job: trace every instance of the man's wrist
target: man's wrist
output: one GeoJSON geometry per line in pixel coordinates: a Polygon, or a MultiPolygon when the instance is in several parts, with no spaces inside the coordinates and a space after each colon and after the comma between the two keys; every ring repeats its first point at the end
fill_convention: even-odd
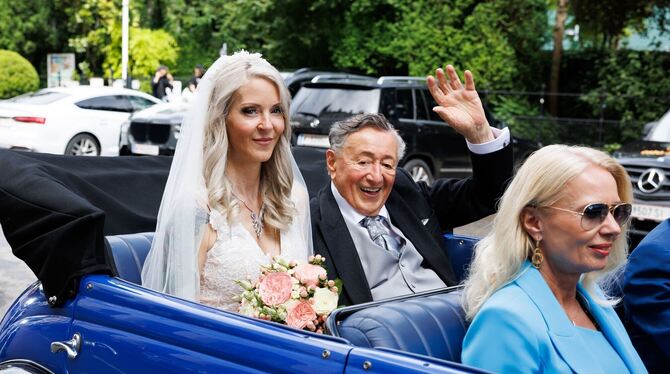
{"type": "Polygon", "coordinates": [[[478,144],[467,141],[467,145],[470,151],[476,154],[486,154],[494,152],[499,150],[505,147],[510,143],[511,139],[510,133],[508,128],[498,129],[490,126],[490,130],[495,138],[491,141],[486,143],[480,143],[478,144]]]}
{"type": "Polygon", "coordinates": [[[467,141],[472,144],[480,144],[487,143],[494,140],[496,137],[492,131],[490,126],[487,121],[486,125],[481,126],[481,129],[465,137],[467,141]]]}

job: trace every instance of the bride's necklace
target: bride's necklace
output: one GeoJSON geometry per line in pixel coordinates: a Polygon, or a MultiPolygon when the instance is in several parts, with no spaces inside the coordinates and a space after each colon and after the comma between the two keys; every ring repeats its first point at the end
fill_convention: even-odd
{"type": "Polygon", "coordinates": [[[252,227],[258,239],[260,239],[260,235],[262,234],[263,228],[263,218],[265,206],[265,203],[262,204],[258,214],[255,213],[247,204],[247,203],[233,192],[230,193],[243,204],[246,209],[250,212],[250,216],[252,223],[252,227]]]}

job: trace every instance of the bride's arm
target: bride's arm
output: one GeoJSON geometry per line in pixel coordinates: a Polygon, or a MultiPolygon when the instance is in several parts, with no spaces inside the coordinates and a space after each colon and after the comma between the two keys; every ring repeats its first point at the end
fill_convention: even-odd
{"type": "Polygon", "coordinates": [[[207,254],[207,253],[213,246],[215,242],[216,238],[216,231],[209,224],[205,224],[205,230],[198,252],[198,259],[199,273],[202,274],[207,254]]]}

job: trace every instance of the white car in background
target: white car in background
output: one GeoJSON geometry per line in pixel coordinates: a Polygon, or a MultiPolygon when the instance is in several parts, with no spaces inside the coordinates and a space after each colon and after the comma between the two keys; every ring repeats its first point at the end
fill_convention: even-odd
{"type": "Polygon", "coordinates": [[[133,112],[147,108],[162,102],[154,97],[138,91],[122,88],[78,86],[44,89],[12,98],[0,102],[0,148],[16,149],[47,153],[74,155],[91,155],[115,156],[119,154],[119,138],[121,126],[133,112]]]}

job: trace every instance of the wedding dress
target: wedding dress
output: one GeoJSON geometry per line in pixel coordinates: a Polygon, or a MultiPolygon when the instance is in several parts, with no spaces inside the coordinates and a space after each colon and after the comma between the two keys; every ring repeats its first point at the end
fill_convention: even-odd
{"type": "MultiPolygon", "coordinates": [[[[214,210],[209,213],[209,221],[211,226],[216,232],[216,240],[212,248],[208,251],[200,279],[200,302],[206,305],[230,311],[237,312],[239,303],[233,298],[243,292],[242,288],[234,282],[238,280],[248,280],[255,283],[261,274],[259,266],[270,264],[272,258],[263,252],[250,232],[233,216],[231,225],[218,211],[214,210]]],[[[298,209],[298,213],[287,230],[280,231],[280,257],[288,261],[295,260],[303,263],[307,261],[310,245],[305,243],[306,237],[301,231],[306,219],[310,218],[302,213],[308,211],[308,197],[305,191],[294,187],[291,198],[298,209]]]]}
{"type": "MultiPolygon", "coordinates": [[[[203,174],[204,133],[207,125],[211,98],[216,82],[223,82],[232,74],[246,74],[238,67],[253,66],[274,72],[277,81],[283,82],[278,72],[258,54],[238,52],[232,56],[221,56],[202,77],[190,106],[182,122],[180,135],[159,211],[156,232],[142,270],[142,285],[166,294],[231,310],[236,309],[231,297],[242,290],[233,281],[258,276],[260,263],[268,263],[271,259],[264,255],[253,237],[238,223],[230,224],[216,212],[208,218],[208,195],[203,174]],[[208,253],[205,268],[202,275],[198,266],[198,251],[208,222],[212,222],[217,234],[215,245],[208,253]]],[[[281,232],[281,256],[289,260],[305,260],[313,253],[308,193],[305,182],[289,150],[287,154],[292,170],[292,184],[291,199],[297,212],[288,228],[281,232]]],[[[279,82],[281,97],[290,97],[287,88],[279,82]]],[[[276,145],[289,148],[289,141],[285,132],[282,141],[276,145]]],[[[283,110],[288,114],[288,107],[283,110]]]]}

